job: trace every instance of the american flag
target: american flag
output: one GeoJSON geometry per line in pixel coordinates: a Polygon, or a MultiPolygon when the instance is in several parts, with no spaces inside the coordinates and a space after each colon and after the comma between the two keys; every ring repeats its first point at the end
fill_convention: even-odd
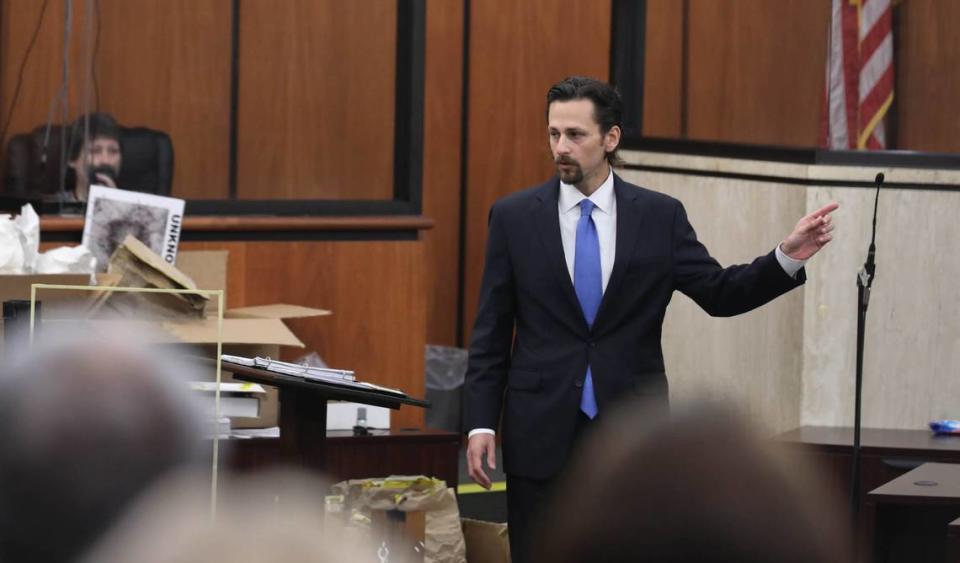
{"type": "Polygon", "coordinates": [[[821,146],[833,149],[886,149],[884,118],[892,103],[894,77],[893,56],[892,0],[832,0],[832,11],[829,41],[823,120],[821,126],[821,146]]]}

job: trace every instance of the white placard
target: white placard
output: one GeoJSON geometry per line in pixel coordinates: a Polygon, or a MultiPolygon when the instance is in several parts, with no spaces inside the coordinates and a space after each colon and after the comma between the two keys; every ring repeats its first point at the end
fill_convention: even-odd
{"type": "Polygon", "coordinates": [[[331,401],[327,403],[327,430],[351,430],[358,421],[358,410],[362,408],[366,409],[366,424],[367,428],[384,429],[390,429],[390,409],[388,408],[349,402],[331,401]]]}
{"type": "Polygon", "coordinates": [[[168,264],[174,264],[180,238],[185,201],[180,199],[94,185],[90,188],[82,240],[82,244],[89,249],[97,259],[98,271],[104,271],[111,255],[129,233],[162,257],[168,264]]]}

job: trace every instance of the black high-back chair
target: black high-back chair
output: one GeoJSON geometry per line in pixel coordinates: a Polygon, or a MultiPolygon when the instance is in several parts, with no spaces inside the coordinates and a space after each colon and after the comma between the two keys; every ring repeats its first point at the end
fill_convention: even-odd
{"type": "MultiPolygon", "coordinates": [[[[4,158],[3,195],[29,197],[54,197],[62,191],[60,166],[62,153],[61,140],[62,125],[51,126],[47,143],[45,140],[46,126],[36,127],[32,132],[14,135],[9,140],[4,158]]],[[[143,127],[121,127],[120,139],[122,163],[117,183],[122,189],[166,196],[170,195],[174,170],[174,154],[170,137],[164,132],[143,127]]],[[[70,129],[66,128],[66,146],[70,145],[70,129]]],[[[67,168],[67,177],[72,178],[72,172],[67,168]]]]}

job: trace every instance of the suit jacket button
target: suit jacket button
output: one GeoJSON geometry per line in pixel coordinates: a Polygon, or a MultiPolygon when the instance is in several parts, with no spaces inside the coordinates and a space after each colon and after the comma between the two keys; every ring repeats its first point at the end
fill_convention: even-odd
{"type": "Polygon", "coordinates": [[[584,380],[579,378],[575,380],[575,386],[578,388],[582,388],[583,386],[584,380]]]}
{"type": "Polygon", "coordinates": [[[589,343],[589,347],[592,348],[597,348],[597,343],[594,341],[590,341],[589,343]]]}

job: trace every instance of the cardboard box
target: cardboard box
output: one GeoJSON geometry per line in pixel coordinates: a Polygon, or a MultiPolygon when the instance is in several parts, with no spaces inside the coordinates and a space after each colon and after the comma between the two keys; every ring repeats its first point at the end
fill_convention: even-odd
{"type": "MultiPolygon", "coordinates": [[[[304,343],[283,323],[285,319],[313,317],[331,315],[330,311],[286,304],[271,304],[224,311],[223,338],[223,353],[252,357],[257,356],[279,358],[280,346],[305,347],[304,343]]],[[[215,356],[217,337],[216,300],[207,309],[207,318],[179,320],[167,319],[156,321],[127,321],[135,327],[142,324],[142,333],[149,334],[154,341],[160,343],[181,343],[199,346],[210,359],[215,356]]],[[[199,289],[212,290],[226,289],[227,251],[180,251],[177,261],[178,268],[193,280],[199,289]]],[[[87,285],[91,277],[85,274],[59,274],[55,275],[0,275],[0,301],[14,299],[29,299],[31,283],[39,283],[66,285],[87,285]]],[[[260,416],[254,419],[236,418],[231,421],[234,428],[263,428],[278,425],[279,401],[277,388],[266,386],[266,397],[261,403],[260,416]]],[[[42,310],[47,311],[50,303],[63,304],[94,300],[96,292],[45,291],[38,293],[38,300],[43,301],[42,310]]],[[[107,286],[117,280],[98,273],[98,280],[104,280],[107,286]]],[[[232,381],[231,373],[223,372],[222,381],[232,381]]],[[[210,369],[211,380],[215,372],[210,369]]],[[[90,321],[108,323],[113,321],[90,321]]]]}
{"type": "MultiPolygon", "coordinates": [[[[264,357],[279,358],[280,346],[305,347],[304,343],[283,322],[287,319],[313,317],[330,315],[331,311],[281,303],[224,310],[223,339],[223,353],[247,357],[264,357]]],[[[193,279],[198,288],[212,290],[225,289],[228,256],[226,251],[179,251],[177,261],[178,269],[193,279]]],[[[201,320],[172,322],[168,321],[160,323],[160,328],[171,337],[170,341],[201,345],[207,357],[216,357],[217,323],[215,315],[216,307],[208,307],[208,318],[201,320]]],[[[259,417],[253,418],[231,418],[232,428],[265,428],[278,425],[279,415],[279,393],[275,387],[265,385],[266,395],[261,401],[259,417]]],[[[222,381],[233,381],[232,373],[222,372],[222,381]]]]}
{"type": "MultiPolygon", "coordinates": [[[[11,300],[29,300],[31,296],[31,285],[38,283],[65,285],[89,285],[91,276],[87,274],[53,274],[19,275],[7,274],[0,276],[0,302],[11,300]]],[[[60,299],[67,297],[63,292],[58,292],[60,299]]]]}
{"type": "Polygon", "coordinates": [[[471,563],[510,563],[511,559],[508,536],[507,524],[482,521],[465,518],[461,518],[462,526],[466,547],[467,560],[471,563]]]}
{"type": "MultiPolygon", "coordinates": [[[[283,320],[287,318],[298,318],[329,315],[329,311],[282,304],[262,308],[263,315],[274,315],[257,318],[233,318],[234,310],[225,311],[223,325],[223,353],[247,357],[265,357],[278,358],[280,346],[305,347],[304,343],[287,327],[283,320]],[[284,315],[294,313],[294,317],[284,315]]],[[[210,358],[216,357],[217,318],[207,318],[202,320],[143,322],[143,331],[152,330],[151,338],[158,343],[197,345],[202,349],[202,356],[210,358]]],[[[278,425],[279,415],[279,393],[275,387],[265,385],[266,393],[260,404],[260,415],[255,418],[231,418],[232,428],[264,428],[278,425]]],[[[234,381],[231,372],[224,371],[221,375],[221,381],[234,381]]],[[[210,380],[214,378],[215,371],[211,368],[208,373],[210,380]]],[[[251,314],[241,308],[239,315],[251,314]]]]}
{"type": "Polygon", "coordinates": [[[175,266],[190,277],[198,288],[209,289],[226,289],[227,273],[228,250],[208,250],[182,251],[178,253],[175,266]]]}
{"type": "MultiPolygon", "coordinates": [[[[110,257],[107,272],[121,276],[117,283],[118,287],[170,290],[183,290],[208,289],[197,286],[193,279],[182,271],[168,263],[142,242],[128,234],[110,257]]],[[[205,317],[210,296],[206,294],[184,293],[137,293],[123,292],[105,294],[101,305],[117,318],[181,319],[205,317]]]]}
{"type": "MultiPolygon", "coordinates": [[[[0,303],[12,300],[18,300],[29,301],[31,297],[31,285],[36,284],[79,285],[86,286],[90,284],[91,274],[40,274],[26,275],[6,274],[0,276],[0,303]]],[[[82,292],[59,290],[37,290],[37,300],[41,302],[41,319],[45,312],[49,315],[57,315],[59,310],[70,307],[82,306],[95,302],[98,292],[82,292]]],[[[116,277],[105,274],[99,274],[96,279],[98,285],[108,286],[116,282],[116,277]]],[[[0,317],[0,352],[2,352],[3,341],[3,321],[0,317]]]]}

